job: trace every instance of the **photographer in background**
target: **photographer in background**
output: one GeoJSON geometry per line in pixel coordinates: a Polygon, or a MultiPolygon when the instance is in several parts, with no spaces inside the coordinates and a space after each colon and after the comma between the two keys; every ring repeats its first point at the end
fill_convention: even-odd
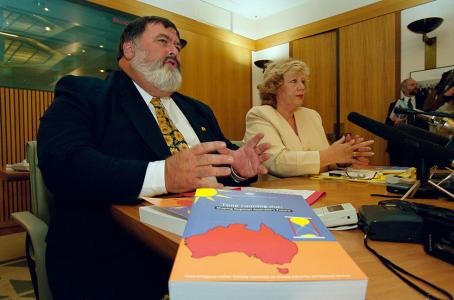
{"type": "MultiPolygon", "coordinates": [[[[396,107],[408,109],[422,109],[425,103],[423,95],[419,93],[419,88],[415,79],[407,78],[401,82],[401,89],[403,96],[390,104],[388,110],[388,114],[385,123],[390,126],[397,126],[400,124],[410,124],[423,129],[428,129],[428,124],[423,120],[416,118],[415,115],[406,115],[396,114],[394,111],[396,107]]],[[[404,147],[399,144],[388,142],[387,151],[389,154],[390,164],[394,166],[415,166],[416,162],[416,155],[413,149],[404,147]]]]}

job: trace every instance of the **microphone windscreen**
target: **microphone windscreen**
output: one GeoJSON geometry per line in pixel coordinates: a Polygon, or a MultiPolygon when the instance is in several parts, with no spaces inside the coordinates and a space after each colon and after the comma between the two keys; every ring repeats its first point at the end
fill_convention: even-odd
{"type": "Polygon", "coordinates": [[[427,130],[422,129],[412,125],[406,124],[400,124],[396,127],[400,130],[412,136],[414,136],[423,140],[431,142],[439,145],[444,146],[449,142],[449,138],[446,137],[438,134],[433,133],[427,130]]]}
{"type": "Polygon", "coordinates": [[[406,114],[406,115],[410,114],[414,114],[418,113],[418,112],[412,109],[405,108],[399,107],[395,107],[394,109],[394,113],[397,114],[406,114]]]}
{"type": "Polygon", "coordinates": [[[397,130],[393,127],[382,123],[364,116],[356,112],[352,112],[348,115],[347,119],[353,123],[384,139],[390,141],[398,143],[399,142],[403,142],[407,137],[405,134],[397,130]]]}
{"type": "Polygon", "coordinates": [[[443,147],[438,144],[430,142],[424,139],[410,135],[400,130],[364,116],[355,112],[351,112],[347,117],[349,121],[367,130],[376,135],[394,143],[410,147],[417,151],[419,157],[424,158],[434,164],[441,166],[451,165],[454,158],[454,151],[443,147]]]}

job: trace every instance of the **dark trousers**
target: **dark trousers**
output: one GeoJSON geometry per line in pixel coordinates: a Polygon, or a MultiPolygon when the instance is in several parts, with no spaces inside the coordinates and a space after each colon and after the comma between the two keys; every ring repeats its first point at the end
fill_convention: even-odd
{"type": "MultiPolygon", "coordinates": [[[[108,300],[123,299],[162,299],[163,295],[168,293],[168,280],[172,266],[172,262],[164,258],[147,247],[116,225],[112,225],[117,227],[114,231],[114,239],[109,241],[105,237],[99,236],[99,246],[89,253],[85,251],[83,247],[76,247],[78,251],[74,249],[62,249],[61,244],[47,244],[46,261],[49,282],[54,300],[79,299],[108,300]]],[[[90,245],[86,245],[89,250],[90,245]]]]}

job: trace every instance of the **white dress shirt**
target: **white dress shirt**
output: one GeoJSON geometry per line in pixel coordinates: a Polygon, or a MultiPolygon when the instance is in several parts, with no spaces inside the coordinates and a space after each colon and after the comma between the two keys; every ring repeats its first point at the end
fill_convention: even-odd
{"type": "MultiPolygon", "coordinates": [[[[177,128],[182,134],[185,140],[190,148],[200,143],[198,137],[185,116],[176,104],[171,97],[160,97],[161,102],[169,117],[173,122],[177,128]]],[[[165,163],[164,159],[159,161],[149,162],[141,191],[140,196],[146,195],[153,196],[167,193],[165,185],[165,163]]],[[[134,81],[134,84],[138,90],[156,120],[156,115],[154,106],[150,102],[153,97],[138,85],[134,81]]]]}
{"type": "Polygon", "coordinates": [[[409,108],[408,105],[408,100],[410,100],[414,110],[416,107],[416,101],[414,95],[413,97],[409,97],[405,96],[398,100],[397,100],[395,105],[389,117],[392,121],[396,116],[396,115],[394,112],[394,111],[396,107],[403,108],[409,108]]]}

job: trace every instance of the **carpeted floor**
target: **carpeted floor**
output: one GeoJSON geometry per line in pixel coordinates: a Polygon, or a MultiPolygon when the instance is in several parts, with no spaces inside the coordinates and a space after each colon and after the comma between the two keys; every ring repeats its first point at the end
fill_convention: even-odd
{"type": "Polygon", "coordinates": [[[17,233],[8,235],[0,236],[0,300],[7,299],[15,300],[18,299],[26,299],[30,300],[35,299],[35,296],[25,256],[25,233],[17,233]]]}

